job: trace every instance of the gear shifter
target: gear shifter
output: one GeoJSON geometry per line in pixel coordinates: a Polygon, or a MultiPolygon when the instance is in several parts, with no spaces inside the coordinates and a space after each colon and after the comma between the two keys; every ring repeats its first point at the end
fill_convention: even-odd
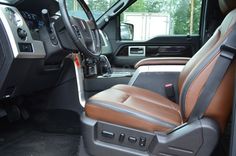
{"type": "Polygon", "coordinates": [[[102,75],[108,77],[112,74],[112,70],[111,65],[108,59],[105,55],[100,55],[99,62],[100,66],[100,70],[101,74],[104,74],[102,75]]]}
{"type": "Polygon", "coordinates": [[[50,19],[49,13],[47,9],[43,9],[41,12],[42,14],[42,18],[45,25],[49,33],[51,33],[50,19]]]}

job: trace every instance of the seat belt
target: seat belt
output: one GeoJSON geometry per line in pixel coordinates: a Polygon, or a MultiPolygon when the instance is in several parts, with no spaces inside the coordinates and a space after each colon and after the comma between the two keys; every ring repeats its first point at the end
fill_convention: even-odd
{"type": "Polygon", "coordinates": [[[234,84],[234,100],[232,114],[232,121],[231,134],[230,151],[230,156],[236,156],[236,75],[235,73],[234,84]]]}
{"type": "Polygon", "coordinates": [[[230,34],[228,38],[221,47],[220,50],[220,55],[216,62],[216,63],[204,87],[200,94],[199,98],[198,98],[195,106],[190,116],[188,121],[189,123],[202,118],[210,103],[216,93],[217,89],[220,85],[230,65],[233,61],[236,53],[236,24],[233,28],[233,30],[230,34]]]}

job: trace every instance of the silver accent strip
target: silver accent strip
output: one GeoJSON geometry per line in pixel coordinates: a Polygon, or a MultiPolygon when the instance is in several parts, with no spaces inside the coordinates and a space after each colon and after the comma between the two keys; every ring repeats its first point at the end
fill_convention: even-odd
{"type": "Polygon", "coordinates": [[[83,80],[84,82],[84,76],[83,69],[80,64],[79,68],[75,61],[75,58],[78,57],[80,63],[81,61],[81,59],[79,54],[73,54],[72,53],[71,58],[74,63],[74,67],[76,76],[77,85],[78,93],[79,101],[82,107],[84,108],[86,103],[84,92],[84,85],[83,80]]]}
{"type": "Polygon", "coordinates": [[[172,150],[179,152],[185,153],[188,154],[193,154],[194,152],[194,151],[186,149],[184,149],[177,147],[172,146],[168,146],[169,149],[172,150]]]}
{"type": "Polygon", "coordinates": [[[153,65],[151,66],[142,66],[137,69],[130,80],[128,84],[129,85],[133,86],[132,85],[134,84],[138,77],[141,73],[154,72],[181,72],[185,66],[183,65],[153,65]]]}
{"type": "Polygon", "coordinates": [[[46,54],[43,43],[42,41],[37,41],[32,38],[30,31],[24,19],[21,15],[17,8],[11,6],[1,5],[0,6],[0,18],[3,23],[4,26],[10,42],[14,57],[17,58],[43,58],[47,55],[46,54]],[[17,26],[10,18],[8,12],[7,14],[6,8],[10,8],[11,9],[20,17],[22,21],[22,25],[21,26],[17,26]],[[34,52],[22,52],[20,51],[18,43],[29,43],[32,45],[33,51],[34,52]],[[23,40],[19,38],[17,31],[18,28],[20,28],[26,31],[27,32],[27,36],[26,40],[23,40]]]}
{"type": "Polygon", "coordinates": [[[102,31],[102,30],[99,29],[99,33],[105,45],[103,46],[108,46],[107,40],[108,40],[102,31]]]}

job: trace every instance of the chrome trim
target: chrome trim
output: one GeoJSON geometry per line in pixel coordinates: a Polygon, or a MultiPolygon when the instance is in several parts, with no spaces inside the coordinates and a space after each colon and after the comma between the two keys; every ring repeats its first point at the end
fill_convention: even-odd
{"type": "Polygon", "coordinates": [[[128,49],[128,56],[146,56],[146,46],[129,46],[128,49]],[[131,49],[134,48],[139,48],[143,50],[143,53],[137,53],[139,52],[135,53],[131,53],[131,49]]]}
{"type": "Polygon", "coordinates": [[[102,30],[99,29],[99,33],[105,45],[103,46],[107,47],[108,45],[107,39],[108,40],[105,35],[102,31],[102,30]]]}
{"type": "Polygon", "coordinates": [[[129,82],[129,83],[127,84],[132,86],[134,84],[138,77],[141,73],[154,72],[181,72],[185,66],[183,65],[153,65],[151,66],[142,66],[137,69],[132,77],[129,82]]]}
{"type": "Polygon", "coordinates": [[[46,54],[43,43],[42,41],[38,41],[33,39],[31,35],[30,31],[24,19],[21,15],[17,8],[11,6],[1,5],[0,6],[0,18],[4,26],[10,42],[14,57],[17,58],[43,58],[47,55],[46,54]],[[18,26],[13,23],[10,19],[8,13],[6,12],[6,8],[10,8],[11,9],[21,18],[22,22],[23,22],[21,26],[18,26]],[[34,52],[21,52],[19,48],[18,43],[29,43],[32,45],[33,51],[34,52]],[[19,38],[17,31],[18,28],[20,28],[26,31],[27,32],[27,36],[26,40],[23,40],[19,38]]]}
{"type": "Polygon", "coordinates": [[[79,101],[82,107],[84,108],[86,103],[84,92],[84,85],[83,80],[84,82],[84,76],[83,69],[80,65],[79,68],[75,61],[75,57],[78,57],[80,63],[81,61],[81,59],[79,54],[73,54],[72,53],[71,58],[72,59],[74,63],[74,67],[76,76],[76,78],[78,93],[79,101]]]}

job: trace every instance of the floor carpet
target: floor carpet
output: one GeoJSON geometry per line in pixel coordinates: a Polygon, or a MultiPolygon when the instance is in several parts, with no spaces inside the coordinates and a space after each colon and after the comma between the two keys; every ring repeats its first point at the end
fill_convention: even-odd
{"type": "Polygon", "coordinates": [[[80,137],[77,135],[59,134],[49,133],[45,133],[36,131],[32,131],[16,139],[11,141],[0,147],[0,155],[3,156],[77,156],[80,137]]]}

